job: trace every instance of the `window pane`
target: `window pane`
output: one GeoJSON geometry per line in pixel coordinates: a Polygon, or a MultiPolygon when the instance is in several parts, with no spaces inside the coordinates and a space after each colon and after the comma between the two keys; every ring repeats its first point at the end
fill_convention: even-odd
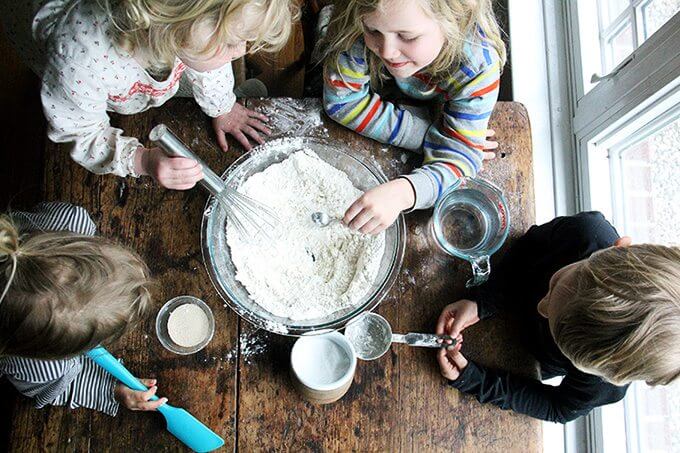
{"type": "Polygon", "coordinates": [[[581,72],[582,78],[580,80],[583,94],[587,94],[596,84],[592,84],[590,81],[593,74],[597,73],[601,75],[604,73],[603,62],[604,58],[602,54],[600,42],[600,33],[598,23],[598,13],[597,2],[590,0],[578,0],[577,6],[580,47],[581,72]]]}
{"type": "Polygon", "coordinates": [[[680,0],[652,0],[643,6],[642,10],[644,35],[643,34],[645,40],[655,32],[677,13],[680,11],[680,0]]]}
{"type": "Polygon", "coordinates": [[[621,154],[621,190],[623,201],[625,233],[633,237],[634,241],[638,243],[645,242],[680,244],[680,230],[676,229],[680,222],[680,119],[676,118],[672,123],[640,142],[623,150],[621,154]]]}
{"type": "Polygon", "coordinates": [[[631,390],[635,390],[637,403],[636,412],[639,448],[640,452],[670,453],[680,451],[680,382],[676,382],[666,386],[649,387],[643,383],[635,383],[631,390]]]}
{"type": "Polygon", "coordinates": [[[600,0],[602,12],[602,17],[603,25],[606,27],[612,24],[615,20],[630,4],[630,0],[600,0]]]}
{"type": "Polygon", "coordinates": [[[632,24],[629,20],[622,29],[615,34],[607,44],[607,52],[608,56],[607,61],[607,71],[611,71],[613,69],[629,55],[633,52],[634,48],[633,31],[632,24]]]}

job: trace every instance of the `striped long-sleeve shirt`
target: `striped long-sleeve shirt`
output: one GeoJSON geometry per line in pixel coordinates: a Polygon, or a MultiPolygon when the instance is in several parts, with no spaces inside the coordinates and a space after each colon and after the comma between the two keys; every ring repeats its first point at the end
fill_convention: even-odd
{"type": "MultiPolygon", "coordinates": [[[[5,376],[23,395],[34,399],[36,408],[41,408],[47,405],[66,406],[70,408],[84,407],[100,411],[112,416],[117,413],[118,404],[114,397],[115,379],[85,355],[64,359],[46,360],[18,357],[0,357],[0,376],[5,376]]],[[[11,215],[21,234],[33,231],[68,231],[85,235],[95,235],[96,226],[84,208],[65,203],[40,203],[33,212],[16,212],[11,215]]]]}
{"type": "Polygon", "coordinates": [[[424,165],[405,176],[414,187],[416,198],[414,209],[424,209],[432,206],[443,191],[462,176],[474,177],[482,168],[483,149],[488,121],[497,100],[500,74],[500,58],[490,43],[482,38],[476,43],[472,39],[464,46],[465,62],[452,69],[450,78],[434,83],[427,74],[419,72],[408,78],[394,80],[400,90],[411,98],[443,103],[442,117],[435,121],[414,113],[412,109],[385,100],[371,89],[366,46],[361,38],[348,51],[341,54],[336,63],[327,61],[324,82],[324,109],[331,118],[363,135],[381,142],[413,150],[423,149],[424,165]]]}

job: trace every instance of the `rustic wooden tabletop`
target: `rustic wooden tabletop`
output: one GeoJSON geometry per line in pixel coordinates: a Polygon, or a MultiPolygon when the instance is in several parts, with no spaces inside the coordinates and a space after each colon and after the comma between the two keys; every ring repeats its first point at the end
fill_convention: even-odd
{"type": "MultiPolygon", "coordinates": [[[[65,147],[52,144],[47,146],[43,198],[81,204],[94,216],[100,234],[134,247],[147,261],[159,284],[152,315],[140,328],[120,340],[112,350],[136,376],[158,378],[159,394],[169,396],[170,402],[187,409],[226,440],[224,450],[365,451],[541,451],[541,422],[478,402],[447,386],[439,373],[433,351],[394,345],[389,353],[376,361],[359,363],[353,385],[340,401],[322,407],[302,401],[290,381],[288,359],[294,339],[258,330],[232,312],[211,286],[200,252],[200,222],[207,195],[199,189],[184,192],[163,190],[146,178],[137,180],[93,175],[71,161],[65,147]],[[216,319],[216,334],[207,348],[191,356],[177,356],[165,350],[155,337],[154,315],[166,300],[183,293],[199,297],[211,307],[216,319]]],[[[72,410],[54,407],[36,411],[28,400],[18,397],[13,412],[10,451],[145,451],[186,450],[166,429],[160,415],[120,410],[115,419],[86,409],[72,410]]],[[[428,211],[408,214],[406,255],[399,278],[376,311],[388,319],[396,332],[431,331],[442,308],[462,296],[470,265],[460,261],[443,263],[434,259],[424,237],[428,211]]],[[[505,247],[491,260],[496,261],[510,242],[533,224],[534,208],[530,128],[526,110],[517,103],[499,103],[490,122],[501,145],[498,158],[486,164],[483,176],[503,189],[510,206],[512,231],[505,247]]],[[[248,102],[249,106],[270,114],[274,135],[323,136],[347,146],[352,152],[376,165],[391,178],[419,164],[420,156],[363,138],[326,118],[320,111],[319,100],[274,98],[248,102]]],[[[156,123],[165,122],[219,174],[243,152],[234,140],[225,154],[217,148],[210,123],[191,99],[176,99],[159,109],[128,117],[115,117],[113,121],[129,135],[145,138],[156,123]]],[[[537,376],[536,364],[519,341],[516,320],[503,316],[477,324],[467,330],[463,350],[467,357],[489,366],[500,367],[525,376],[537,376]]]]}

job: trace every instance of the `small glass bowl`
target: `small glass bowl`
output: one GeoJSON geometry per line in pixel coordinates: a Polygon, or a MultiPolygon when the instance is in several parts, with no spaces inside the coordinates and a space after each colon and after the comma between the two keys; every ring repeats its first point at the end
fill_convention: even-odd
{"type": "Polygon", "coordinates": [[[174,353],[182,355],[187,355],[195,353],[204,348],[212,339],[215,329],[215,324],[214,317],[211,310],[205,302],[193,296],[183,295],[185,296],[178,296],[165,303],[158,313],[156,320],[156,334],[161,344],[168,350],[174,353]],[[209,326],[209,331],[207,337],[201,342],[191,347],[184,347],[176,344],[171,338],[167,329],[168,320],[171,313],[178,307],[185,304],[191,304],[196,305],[202,309],[208,318],[209,326]]]}

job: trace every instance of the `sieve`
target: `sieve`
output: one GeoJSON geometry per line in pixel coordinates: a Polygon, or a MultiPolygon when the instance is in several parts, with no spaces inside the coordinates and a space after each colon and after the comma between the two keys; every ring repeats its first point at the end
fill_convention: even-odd
{"type": "Polygon", "coordinates": [[[440,335],[420,333],[394,334],[388,321],[383,317],[375,313],[366,312],[349,323],[345,329],[345,335],[353,346],[357,357],[363,360],[373,360],[379,358],[387,352],[393,342],[406,344],[415,347],[439,348],[455,346],[457,340],[447,335],[440,335]]]}

